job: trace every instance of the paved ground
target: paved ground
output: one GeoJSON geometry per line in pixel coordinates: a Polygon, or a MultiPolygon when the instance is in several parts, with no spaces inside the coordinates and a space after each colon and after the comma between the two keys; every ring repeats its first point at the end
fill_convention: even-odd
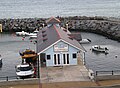
{"type": "Polygon", "coordinates": [[[43,83],[60,82],[76,81],[90,81],[89,77],[88,76],[88,71],[84,65],[79,65],[75,66],[70,66],[56,67],[47,67],[41,68],[41,82],[43,83]]]}
{"type": "Polygon", "coordinates": [[[41,70],[41,82],[44,83],[58,82],[62,82],[77,81],[90,81],[89,77],[88,76],[88,71],[84,65],[83,66],[82,62],[80,58],[80,54],[78,57],[78,65],[70,65],[72,66],[68,65],[59,67],[43,67],[39,70],[41,70]]]}
{"type": "Polygon", "coordinates": [[[43,84],[39,86],[39,82],[38,84],[33,84],[19,85],[20,84],[16,85],[12,85],[2,86],[0,84],[0,88],[120,88],[120,80],[110,80],[108,81],[101,81],[97,82],[85,81],[81,81],[71,82],[73,81],[69,82],[62,82],[48,83],[41,83],[43,84]],[[117,86],[114,86],[115,85],[117,86]]]}
{"type": "Polygon", "coordinates": [[[0,88],[87,88],[85,87],[90,88],[92,87],[97,88],[120,88],[120,86],[114,87],[109,87],[107,86],[120,85],[120,80],[112,80],[102,81],[94,82],[90,80],[88,76],[88,72],[84,65],[82,65],[80,61],[79,61],[77,66],[69,66],[59,67],[55,67],[41,68],[41,80],[40,80],[42,84],[42,86],[38,80],[38,83],[36,84],[37,83],[33,84],[27,84],[21,85],[19,84],[15,85],[11,85],[1,86],[0,84],[0,88]]]}

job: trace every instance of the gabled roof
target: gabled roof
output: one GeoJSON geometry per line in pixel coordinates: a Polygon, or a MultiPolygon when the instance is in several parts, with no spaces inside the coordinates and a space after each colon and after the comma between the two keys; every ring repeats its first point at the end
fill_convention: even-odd
{"type": "Polygon", "coordinates": [[[48,24],[60,23],[60,20],[54,17],[52,17],[45,22],[48,24]]]}
{"type": "Polygon", "coordinates": [[[66,31],[63,30],[63,28],[55,24],[51,25],[53,26],[46,27],[39,31],[38,35],[36,36],[38,36],[37,39],[37,53],[41,53],[45,50],[49,48],[55,44],[60,41],[62,41],[80,50],[85,51],[85,50],[79,43],[76,39],[70,37],[70,33],[71,34],[68,30],[66,31]],[[46,36],[43,36],[44,35],[46,36]]]}

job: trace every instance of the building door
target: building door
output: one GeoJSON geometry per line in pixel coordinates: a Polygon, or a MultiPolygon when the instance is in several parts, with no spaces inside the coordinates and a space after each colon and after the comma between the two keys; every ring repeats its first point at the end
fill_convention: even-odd
{"type": "Polygon", "coordinates": [[[68,65],[69,63],[69,54],[67,53],[65,54],[63,54],[63,63],[64,65],[68,65]]]}
{"type": "Polygon", "coordinates": [[[54,54],[54,65],[57,65],[55,66],[60,65],[60,54],[54,54]]]}

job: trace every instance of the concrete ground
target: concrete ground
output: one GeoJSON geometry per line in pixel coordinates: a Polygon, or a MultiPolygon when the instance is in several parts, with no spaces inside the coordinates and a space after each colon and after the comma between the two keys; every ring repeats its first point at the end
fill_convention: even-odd
{"type": "Polygon", "coordinates": [[[76,66],[70,66],[56,67],[47,67],[41,68],[41,82],[44,83],[58,82],[62,82],[77,81],[90,81],[89,77],[88,76],[88,71],[84,65],[78,65],[76,66]]]}
{"type": "Polygon", "coordinates": [[[73,81],[69,82],[62,82],[48,83],[42,83],[42,85],[40,84],[39,86],[39,83],[35,84],[37,83],[33,84],[26,84],[20,85],[22,84],[12,85],[8,85],[4,86],[6,85],[2,86],[0,84],[0,88],[120,88],[120,80],[110,80],[106,81],[101,81],[97,82],[85,81],[79,81],[71,82],[73,81]]]}
{"type": "Polygon", "coordinates": [[[5,83],[4,82],[2,83],[6,85],[1,85],[0,83],[0,88],[120,88],[120,86],[114,87],[110,87],[116,85],[120,85],[120,80],[111,80],[101,81],[95,82],[90,80],[88,76],[88,70],[84,67],[86,66],[82,65],[80,61],[79,61],[77,66],[72,66],[56,67],[44,67],[40,69],[41,73],[41,80],[36,80],[36,83],[35,80],[31,80],[31,83],[27,83],[27,81],[23,80],[21,84],[18,80],[18,83],[16,83],[16,81],[11,84],[10,82],[5,83]],[[8,83],[8,85],[6,84],[8,83]]]}
{"type": "Polygon", "coordinates": [[[89,78],[88,74],[88,70],[86,69],[85,65],[83,65],[79,54],[78,56],[78,60],[77,58],[78,61],[78,65],[68,65],[56,67],[41,67],[40,70],[41,83],[45,83],[58,82],[62,82],[77,81],[91,81],[89,78]]]}

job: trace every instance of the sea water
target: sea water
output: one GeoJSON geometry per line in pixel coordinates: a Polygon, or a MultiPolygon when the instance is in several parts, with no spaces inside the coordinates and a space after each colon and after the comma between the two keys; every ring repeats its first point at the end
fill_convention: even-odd
{"type": "MultiPolygon", "coordinates": [[[[87,52],[85,54],[86,67],[91,69],[95,71],[107,71],[116,70],[120,70],[120,47],[120,43],[116,41],[108,39],[105,37],[91,33],[87,33],[81,32],[82,38],[89,38],[92,42],[89,44],[82,44],[84,48],[85,48],[87,52]],[[105,55],[104,53],[96,53],[91,51],[92,46],[98,44],[103,46],[106,46],[109,50],[109,54],[105,55]],[[115,57],[117,54],[117,58],[115,57]]],[[[28,39],[30,38],[28,37],[27,37],[23,40],[22,41],[22,37],[18,37],[12,34],[0,34],[0,53],[2,56],[3,61],[3,65],[1,69],[0,70],[0,77],[3,76],[16,76],[15,71],[15,66],[21,63],[21,59],[22,60],[19,54],[19,50],[29,48],[33,50],[36,50],[36,45],[28,39]]]]}
{"type": "Polygon", "coordinates": [[[0,18],[35,18],[33,17],[41,18],[55,16],[98,16],[115,17],[120,18],[120,0],[1,0],[0,3],[0,18]]]}

